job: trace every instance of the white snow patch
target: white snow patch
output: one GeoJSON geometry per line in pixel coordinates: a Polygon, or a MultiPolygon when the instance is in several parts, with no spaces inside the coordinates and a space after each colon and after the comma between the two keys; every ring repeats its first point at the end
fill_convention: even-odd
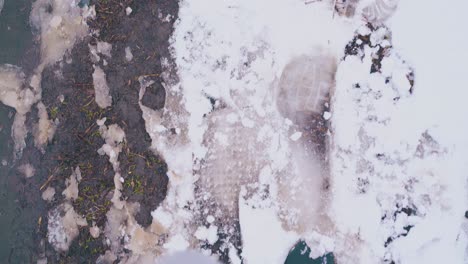
{"type": "Polygon", "coordinates": [[[172,236],[169,241],[165,244],[164,243],[164,248],[166,248],[167,249],[169,253],[180,251],[183,251],[189,248],[189,244],[184,237],[180,234],[175,234],[177,235],[172,236]]]}

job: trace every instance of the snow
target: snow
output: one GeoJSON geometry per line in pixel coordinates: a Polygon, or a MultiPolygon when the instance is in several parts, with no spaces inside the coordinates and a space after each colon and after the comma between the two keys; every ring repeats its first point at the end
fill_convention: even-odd
{"type": "Polygon", "coordinates": [[[81,180],[81,172],[78,166],[77,166],[68,179],[65,180],[66,189],[62,192],[62,195],[64,195],[66,200],[75,200],[77,199],[79,194],[79,190],[78,185],[81,180]]]}
{"type": "Polygon", "coordinates": [[[290,138],[292,141],[296,141],[300,139],[302,135],[302,132],[297,132],[293,133],[290,137],[290,138]]]}
{"type": "Polygon", "coordinates": [[[7,64],[5,65],[0,65],[0,101],[6,105],[15,108],[16,112],[12,128],[12,136],[15,146],[15,155],[19,156],[26,145],[25,140],[27,133],[27,129],[25,125],[26,119],[26,115],[29,111],[32,105],[36,101],[36,97],[31,89],[24,87],[25,75],[21,68],[7,64]]]}
{"type": "Polygon", "coordinates": [[[130,47],[126,47],[125,50],[125,58],[128,62],[132,61],[133,57],[133,55],[131,51],[131,48],[130,47]]]}
{"type": "Polygon", "coordinates": [[[133,11],[131,7],[127,7],[125,10],[127,16],[129,16],[132,12],[133,11]]]}
{"type": "Polygon", "coordinates": [[[125,133],[121,127],[116,124],[112,124],[108,126],[105,126],[106,118],[102,118],[104,119],[97,120],[97,122],[101,136],[105,141],[105,144],[100,148],[97,151],[99,155],[107,155],[115,173],[114,178],[114,183],[115,187],[112,199],[111,200],[113,204],[116,208],[121,210],[126,206],[125,202],[121,201],[121,192],[123,187],[122,184],[120,170],[120,163],[118,159],[119,154],[122,150],[122,144],[125,139],[125,133]]]}
{"type": "MultiPolygon", "coordinates": [[[[433,1],[401,1],[394,15],[388,22],[391,32],[391,40],[381,37],[389,34],[385,28],[381,28],[371,34],[372,47],[366,46],[361,57],[349,56],[340,64],[337,75],[337,86],[332,104],[333,147],[332,154],[333,195],[332,214],[340,239],[335,253],[350,263],[374,263],[383,261],[401,263],[466,263],[467,233],[462,229],[463,213],[466,209],[466,163],[462,149],[466,149],[468,126],[462,121],[468,110],[460,100],[466,96],[463,86],[468,80],[461,70],[468,54],[462,47],[466,45],[468,38],[456,32],[463,32],[461,26],[466,18],[461,12],[467,5],[461,1],[452,1],[441,5],[433,1]],[[372,57],[379,47],[388,47],[389,40],[394,48],[387,51],[380,72],[369,74],[372,57]],[[439,16],[444,8],[444,19],[434,19],[435,14],[439,16]],[[415,19],[414,14],[420,11],[423,5],[425,10],[415,19]],[[410,74],[414,69],[414,77],[410,74]]],[[[371,33],[361,30],[365,36],[371,33]]]]}
{"type": "Polygon", "coordinates": [[[96,239],[97,238],[100,236],[101,230],[97,227],[95,223],[93,221],[93,225],[89,228],[89,232],[92,237],[96,239]]]}
{"type": "Polygon", "coordinates": [[[73,207],[70,203],[66,202],[49,212],[48,219],[48,242],[53,246],[56,251],[62,252],[66,252],[69,248],[74,239],[79,235],[79,226],[87,226],[86,220],[80,216],[74,211],[73,207]]]}
{"type": "Polygon", "coordinates": [[[165,244],[164,245],[164,249],[165,247],[168,251],[170,253],[187,250],[189,246],[189,244],[185,238],[180,234],[175,234],[177,235],[172,236],[169,241],[165,244]]]}
{"type": "MultiPolygon", "coordinates": [[[[117,124],[105,125],[106,119],[96,121],[105,143],[97,153],[108,156],[113,168],[115,189],[104,232],[111,249],[101,259],[112,259],[123,252],[122,240],[135,261],[152,257],[154,252],[162,253],[161,263],[169,263],[170,254],[198,248],[199,243],[215,244],[223,234],[223,244],[232,263],[283,263],[296,241],[305,240],[311,248],[311,258],[333,252],[339,263],[467,263],[468,229],[463,214],[468,206],[466,189],[468,164],[466,160],[468,125],[466,118],[466,69],[468,39],[462,27],[468,22],[463,12],[468,4],[461,0],[451,0],[446,3],[419,0],[411,1],[380,0],[363,2],[355,6],[343,6],[335,13],[330,1],[305,2],[297,0],[270,1],[193,0],[180,2],[179,18],[170,41],[179,81],[165,79],[167,99],[164,109],[154,111],[141,103],[146,88],[155,81],[140,77],[139,103],[154,152],[163,157],[168,166],[169,185],[166,200],[152,212],[153,224],[145,230],[133,219],[139,205],[120,200],[123,179],[118,158],[125,138],[125,132],[117,124]],[[320,115],[330,123],[328,149],[323,162],[307,145],[307,134],[297,115],[303,111],[320,115]],[[243,247],[240,257],[231,239],[238,220],[243,247]],[[354,42],[359,48],[356,55],[344,56],[345,47],[357,35],[363,37],[354,42]],[[383,55],[381,67],[371,74],[374,61],[383,55]],[[329,110],[324,108],[328,92],[332,97],[329,110]],[[160,244],[155,242],[161,237],[167,238],[160,244]],[[372,23],[375,28],[366,27],[366,21],[372,23]]],[[[32,104],[40,101],[40,81],[43,68],[60,60],[87,31],[85,18],[93,15],[92,9],[80,10],[66,1],[38,0],[34,5],[31,19],[41,37],[42,62],[30,80],[31,89],[24,87],[25,77],[20,69],[10,66],[0,67],[0,101],[18,110],[13,129],[16,150],[22,150],[26,133],[24,122],[32,104]],[[53,13],[44,12],[46,4],[53,4],[53,13]]],[[[48,240],[56,250],[65,252],[85,222],[66,201],[49,213],[48,240]]],[[[102,108],[111,107],[112,101],[104,72],[98,64],[101,54],[110,59],[113,45],[99,41],[89,49],[94,62],[93,79],[96,103],[102,108]]],[[[36,146],[43,146],[52,139],[54,123],[48,118],[45,106],[39,102],[36,146]]],[[[79,174],[75,171],[66,182],[64,194],[69,201],[78,198],[79,174]]],[[[52,200],[56,189],[50,187],[43,192],[43,200],[52,200]]],[[[94,224],[88,231],[97,238],[101,231],[94,224]]],[[[124,56],[129,63],[134,56],[128,46],[124,56]]],[[[125,12],[129,16],[133,9],[126,7],[125,12]]],[[[157,13],[165,21],[172,19],[157,13]]]]}
{"type": "Polygon", "coordinates": [[[47,143],[52,141],[58,122],[58,120],[54,122],[48,118],[48,114],[45,105],[40,101],[36,106],[38,110],[38,114],[39,120],[33,129],[34,139],[35,146],[40,149],[44,152],[44,147],[47,143]]]}
{"type": "Polygon", "coordinates": [[[35,169],[31,164],[27,163],[26,164],[22,164],[22,165],[18,167],[18,171],[24,175],[27,178],[33,177],[35,173],[35,169]]]}
{"type": "Polygon", "coordinates": [[[218,232],[218,228],[214,225],[210,225],[208,228],[204,226],[202,226],[198,227],[194,234],[195,237],[200,240],[206,240],[209,244],[213,245],[218,239],[217,232],[218,232]]]}
{"type": "MultiPolygon", "coordinates": [[[[333,8],[325,1],[306,6],[302,1],[273,1],[186,1],[180,3],[179,18],[172,40],[180,83],[169,88],[168,101],[163,112],[149,112],[142,108],[147,130],[151,137],[155,151],[163,155],[168,164],[170,184],[168,195],[163,205],[178,218],[178,214],[186,212],[183,208],[191,196],[182,195],[188,191],[193,192],[193,182],[199,187],[196,198],[202,204],[216,203],[222,213],[217,215],[225,230],[229,230],[240,216],[241,230],[248,224],[238,212],[237,203],[241,186],[250,186],[261,189],[258,183],[260,179],[271,191],[266,200],[256,199],[259,204],[275,204],[270,214],[276,217],[280,212],[287,214],[278,220],[278,239],[268,239],[269,249],[243,231],[244,248],[249,247],[251,253],[242,257],[246,263],[281,263],[289,250],[300,237],[308,237],[314,245],[321,243],[313,240],[312,230],[327,230],[327,222],[316,216],[315,210],[324,206],[320,188],[326,176],[320,164],[308,165],[299,157],[306,152],[300,144],[292,142],[289,137],[297,131],[296,123],[287,120],[277,110],[278,84],[285,67],[296,58],[314,58],[308,68],[313,71],[321,64],[331,71],[313,72],[325,82],[330,83],[334,66],[343,54],[344,46],[352,37],[354,29],[353,22],[341,17],[333,17],[333,8]],[[166,127],[181,127],[181,134],[169,140],[164,136],[167,132],[155,130],[160,123],[167,123],[166,127]],[[297,233],[292,240],[283,240],[280,235],[288,232],[282,229],[287,227],[297,233]],[[277,248],[281,255],[270,258],[269,254],[277,248]],[[295,194],[288,192],[295,186],[301,186],[295,194]],[[296,201],[313,199],[311,205],[296,201]],[[172,201],[183,196],[184,203],[172,201]],[[286,215],[297,209],[298,215],[286,215]],[[269,168],[270,173],[262,173],[263,168],[269,168]],[[311,181],[316,184],[310,188],[306,187],[311,181]],[[182,164],[180,156],[187,157],[182,164]],[[295,203],[294,210],[287,209],[295,203]]],[[[185,227],[193,224],[180,221],[172,223],[169,233],[190,238],[192,234],[185,227]]],[[[304,61],[298,60],[292,74],[305,74],[299,70],[304,61]]],[[[315,90],[327,92],[329,88],[317,81],[315,90]]],[[[299,112],[303,106],[299,104],[288,107],[299,112]]],[[[321,98],[313,111],[321,112],[321,98]]],[[[288,82],[283,82],[283,90],[287,91],[288,82]]],[[[234,261],[236,252],[228,252],[234,261]]],[[[306,83],[301,89],[308,92],[306,83]]],[[[207,214],[212,214],[207,205],[207,214]]],[[[198,217],[188,214],[190,219],[198,217]]]]}
{"type": "Polygon", "coordinates": [[[112,102],[112,98],[109,93],[109,89],[104,71],[102,70],[100,66],[98,66],[94,65],[94,71],[92,75],[93,79],[93,84],[95,92],[95,100],[99,107],[104,109],[105,108],[111,106],[112,102]]]}
{"type": "Polygon", "coordinates": [[[50,187],[48,187],[43,191],[42,196],[41,196],[44,201],[51,202],[54,198],[55,192],[56,192],[54,188],[49,186],[50,187]]]}
{"type": "Polygon", "coordinates": [[[242,258],[250,263],[266,264],[271,263],[283,263],[287,255],[299,238],[297,234],[285,231],[282,227],[274,208],[253,208],[241,200],[239,205],[240,215],[240,222],[243,241],[243,247],[242,258]]]}

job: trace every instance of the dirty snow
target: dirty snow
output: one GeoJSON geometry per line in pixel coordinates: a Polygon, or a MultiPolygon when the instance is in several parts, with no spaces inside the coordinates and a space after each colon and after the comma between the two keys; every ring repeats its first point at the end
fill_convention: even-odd
{"type": "Polygon", "coordinates": [[[22,164],[22,165],[18,167],[18,171],[20,172],[27,178],[33,177],[35,173],[35,169],[31,164],[27,163],[26,164],[22,164]]]}
{"type": "Polygon", "coordinates": [[[79,194],[79,190],[78,185],[81,180],[81,172],[78,166],[77,166],[68,179],[65,180],[66,189],[62,192],[62,195],[64,195],[66,200],[75,200],[77,199],[79,194]]]}
{"type": "Polygon", "coordinates": [[[48,215],[48,242],[53,246],[56,251],[64,252],[68,251],[69,248],[74,239],[78,236],[79,232],[79,227],[87,226],[86,220],[75,212],[72,205],[68,202],[65,202],[56,208],[50,211],[48,215]]]}
{"type": "Polygon", "coordinates": [[[43,192],[41,196],[44,201],[50,202],[54,199],[55,193],[55,188],[48,186],[43,192]]]}
{"type": "Polygon", "coordinates": [[[128,62],[132,61],[133,57],[133,55],[130,47],[126,47],[125,50],[125,58],[128,62]]]}
{"type": "Polygon", "coordinates": [[[98,106],[103,109],[112,105],[112,98],[109,93],[109,89],[104,71],[102,70],[100,66],[98,66],[94,65],[94,71],[92,75],[93,79],[93,84],[95,92],[95,100],[98,106]]]}

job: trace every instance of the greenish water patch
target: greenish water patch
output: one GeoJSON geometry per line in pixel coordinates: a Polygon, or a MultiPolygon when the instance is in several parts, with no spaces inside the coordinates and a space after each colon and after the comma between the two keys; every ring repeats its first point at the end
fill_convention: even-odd
{"type": "Polygon", "coordinates": [[[0,14],[0,64],[5,64],[5,63],[17,65],[27,48],[31,46],[33,37],[29,23],[29,16],[31,9],[31,0],[5,0],[3,8],[0,14]]]}
{"type": "Polygon", "coordinates": [[[310,255],[311,250],[304,241],[299,241],[290,252],[286,259],[285,264],[334,264],[334,258],[332,253],[329,253],[324,256],[315,259],[309,258],[309,253],[310,255]]]}

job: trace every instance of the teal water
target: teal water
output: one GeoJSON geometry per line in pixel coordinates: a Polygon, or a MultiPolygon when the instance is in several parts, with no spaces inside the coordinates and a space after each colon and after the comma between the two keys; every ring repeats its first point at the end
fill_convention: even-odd
{"type": "Polygon", "coordinates": [[[324,256],[315,259],[309,258],[309,253],[310,255],[311,250],[304,241],[299,241],[290,252],[286,259],[285,264],[334,264],[334,258],[332,253],[327,254],[324,256]]]}

